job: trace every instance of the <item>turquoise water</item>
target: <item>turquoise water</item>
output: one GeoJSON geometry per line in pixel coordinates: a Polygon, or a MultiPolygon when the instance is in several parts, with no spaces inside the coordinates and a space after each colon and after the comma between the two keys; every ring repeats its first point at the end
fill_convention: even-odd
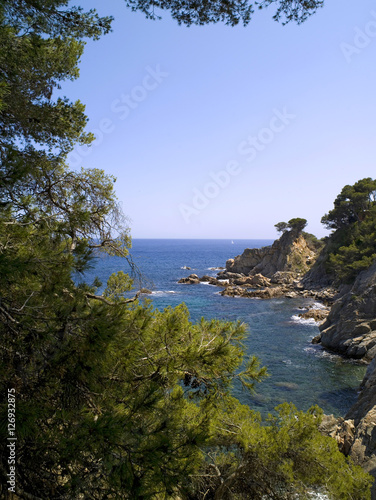
{"type": "MultiPolygon", "coordinates": [[[[177,284],[179,279],[192,273],[216,276],[217,271],[209,271],[210,267],[225,266],[226,260],[240,254],[246,248],[254,248],[272,244],[270,240],[219,240],[150,240],[134,239],[132,251],[133,259],[142,274],[145,286],[152,289],[153,294],[148,296],[156,308],[161,309],[169,305],[174,306],[183,302],[188,306],[193,322],[201,317],[243,321],[249,325],[249,335],[246,341],[247,353],[258,356],[262,364],[267,366],[270,377],[257,386],[257,393],[251,396],[235,387],[235,394],[243,402],[264,414],[272,411],[275,406],[285,401],[293,402],[299,409],[306,410],[314,404],[321,406],[325,412],[343,416],[356,400],[357,390],[365,372],[365,367],[327,352],[311,344],[311,339],[319,333],[316,325],[297,319],[301,308],[314,302],[310,299],[278,299],[266,300],[224,297],[219,295],[220,288],[206,284],[194,285],[177,284]],[[189,266],[192,270],[183,270],[182,266],[189,266]]],[[[86,277],[90,282],[96,275],[104,284],[110,274],[120,270],[129,271],[123,259],[101,255],[95,263],[95,267],[88,272],[86,277]]]]}

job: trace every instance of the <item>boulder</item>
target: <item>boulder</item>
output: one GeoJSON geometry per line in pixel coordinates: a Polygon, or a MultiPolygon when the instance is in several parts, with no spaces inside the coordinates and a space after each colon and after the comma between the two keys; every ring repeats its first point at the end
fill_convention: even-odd
{"type": "Polygon", "coordinates": [[[245,286],[244,285],[248,286],[257,287],[265,287],[270,286],[271,283],[269,279],[260,274],[255,274],[257,275],[247,277],[243,277],[232,280],[235,285],[245,286]]]}
{"type": "Polygon", "coordinates": [[[199,279],[200,282],[210,282],[210,280],[214,279],[213,277],[208,275],[205,275],[200,278],[199,279]]]}
{"type": "Polygon", "coordinates": [[[292,284],[295,282],[296,278],[296,273],[291,272],[287,271],[278,271],[272,275],[270,279],[270,282],[274,284],[292,284]]]}
{"type": "Polygon", "coordinates": [[[185,278],[181,278],[178,282],[178,283],[187,284],[198,284],[201,282],[196,274],[191,274],[191,275],[185,278]]]}
{"type": "Polygon", "coordinates": [[[229,285],[228,281],[221,281],[214,277],[206,275],[205,275],[200,278],[199,279],[200,282],[207,282],[211,285],[225,287],[229,285]]]}
{"type": "Polygon", "coordinates": [[[320,432],[325,435],[329,436],[336,439],[338,446],[340,451],[347,456],[350,454],[355,440],[356,429],[354,424],[354,420],[341,418],[336,418],[332,415],[324,415],[323,419],[319,427],[320,432]]]}
{"type": "Polygon", "coordinates": [[[320,309],[318,308],[311,307],[306,311],[299,314],[298,316],[303,319],[314,319],[316,323],[322,324],[326,319],[329,313],[329,309],[327,308],[320,309]]]}

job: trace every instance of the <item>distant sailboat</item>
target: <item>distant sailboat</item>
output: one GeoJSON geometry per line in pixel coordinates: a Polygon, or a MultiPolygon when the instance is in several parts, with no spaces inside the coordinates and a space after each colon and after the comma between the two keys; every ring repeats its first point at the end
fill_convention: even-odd
{"type": "Polygon", "coordinates": [[[234,241],[231,241],[231,244],[234,244],[234,241]]]}

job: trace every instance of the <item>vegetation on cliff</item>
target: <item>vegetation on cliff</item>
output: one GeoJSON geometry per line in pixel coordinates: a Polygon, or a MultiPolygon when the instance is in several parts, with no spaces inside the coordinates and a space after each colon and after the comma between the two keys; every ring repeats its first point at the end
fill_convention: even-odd
{"type": "Polygon", "coordinates": [[[326,268],[328,273],[334,275],[339,282],[352,283],[358,274],[372,265],[376,258],[376,180],[366,178],[358,181],[352,186],[346,185],[334,201],[334,208],[322,217],[322,222],[326,227],[334,230],[333,234],[328,238],[326,248],[326,268]]]}
{"type": "MultiPolygon", "coordinates": [[[[122,272],[110,277],[103,295],[98,295],[99,280],[78,285],[71,279],[74,272],[84,273],[98,249],[127,259],[130,243],[128,228],[113,191],[114,179],[99,170],[71,171],[65,157],[77,142],[90,143],[92,137],[84,132],[86,120],[82,103],[52,97],[61,80],[77,78],[84,37],[96,38],[110,30],[110,20],[69,6],[67,0],[36,1],[4,0],[0,7],[1,130],[0,145],[0,336],[1,340],[0,377],[0,436],[3,444],[8,439],[8,389],[16,396],[16,436],[15,491],[21,499],[122,498],[126,499],[199,498],[290,498],[297,492],[305,492],[312,487],[321,487],[335,498],[368,499],[370,478],[339,452],[334,441],[319,434],[320,412],[316,407],[305,414],[286,404],[279,408],[277,415],[263,425],[258,414],[231,397],[231,386],[238,380],[248,391],[267,374],[254,357],[244,360],[245,325],[204,320],[193,326],[185,306],[160,312],[123,295],[132,288],[132,279],[122,272]]],[[[1,497],[10,496],[8,449],[4,445],[0,452],[1,497]]],[[[292,2],[280,2],[288,9],[292,2]]]]}

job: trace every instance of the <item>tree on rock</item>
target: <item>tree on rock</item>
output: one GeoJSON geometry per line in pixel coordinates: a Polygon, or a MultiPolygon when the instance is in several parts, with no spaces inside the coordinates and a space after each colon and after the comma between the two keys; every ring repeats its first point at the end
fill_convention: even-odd
{"type": "Polygon", "coordinates": [[[295,233],[299,234],[303,231],[307,224],[307,220],[302,218],[292,218],[294,219],[290,219],[287,223],[285,222],[280,222],[276,224],[275,225],[276,228],[278,232],[280,232],[284,233],[287,231],[292,231],[295,233]]]}
{"type": "Polygon", "coordinates": [[[276,224],[275,223],[275,227],[277,231],[278,232],[285,233],[289,228],[288,223],[284,222],[280,222],[276,224]]]}
{"type": "Polygon", "coordinates": [[[299,234],[304,230],[307,225],[307,220],[303,218],[293,218],[288,221],[288,226],[290,230],[298,234],[299,234]]]}

